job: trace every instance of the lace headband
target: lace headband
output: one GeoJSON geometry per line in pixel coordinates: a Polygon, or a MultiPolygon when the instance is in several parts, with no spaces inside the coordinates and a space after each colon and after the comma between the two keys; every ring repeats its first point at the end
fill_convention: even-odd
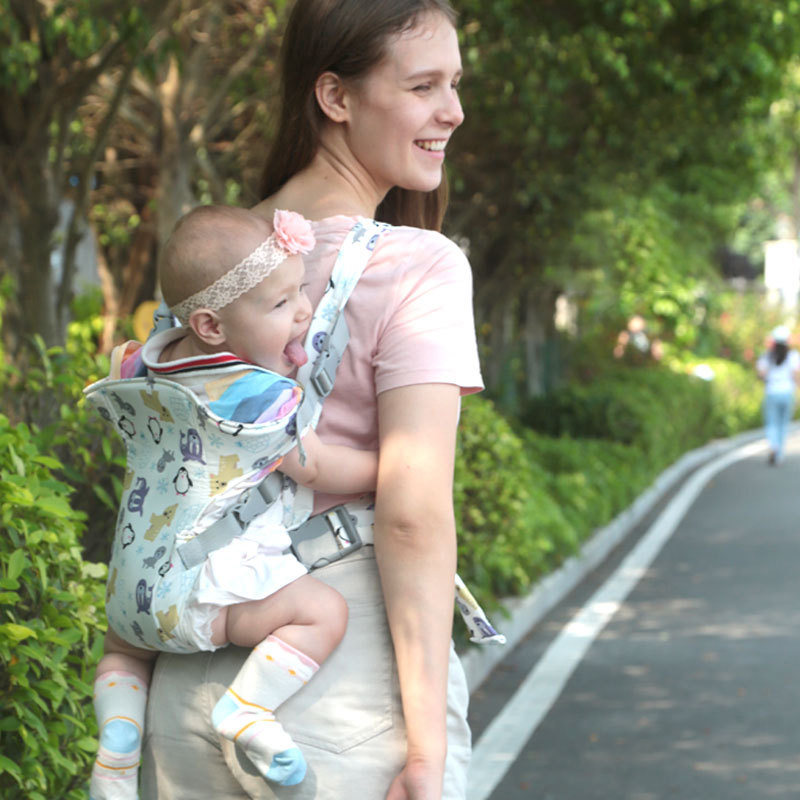
{"type": "Polygon", "coordinates": [[[263,280],[290,255],[310,253],[316,243],[309,221],[296,212],[276,210],[273,219],[274,232],[244,259],[210,285],[173,306],[171,311],[185,327],[193,311],[201,308],[218,311],[230,304],[263,280]]]}

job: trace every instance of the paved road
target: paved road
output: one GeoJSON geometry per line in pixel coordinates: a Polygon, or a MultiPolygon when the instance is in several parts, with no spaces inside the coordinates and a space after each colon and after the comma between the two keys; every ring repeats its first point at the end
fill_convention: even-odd
{"type": "Polygon", "coordinates": [[[472,696],[471,720],[477,743],[470,800],[760,800],[800,797],[800,437],[793,437],[785,464],[768,468],[763,450],[752,447],[709,465],[658,507],[624,546],[536,627],[472,696]]]}

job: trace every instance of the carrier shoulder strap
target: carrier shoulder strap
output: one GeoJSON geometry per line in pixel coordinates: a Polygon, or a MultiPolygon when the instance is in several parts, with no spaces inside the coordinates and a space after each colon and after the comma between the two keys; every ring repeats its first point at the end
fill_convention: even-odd
{"type": "Polygon", "coordinates": [[[312,318],[305,343],[308,362],[298,370],[297,380],[304,389],[305,394],[298,413],[298,430],[303,430],[308,424],[315,428],[320,416],[324,400],[332,390],[336,372],[349,341],[349,331],[343,313],[346,304],[373,252],[379,238],[390,226],[373,220],[359,219],[345,239],[338,253],[329,282],[312,318]]]}

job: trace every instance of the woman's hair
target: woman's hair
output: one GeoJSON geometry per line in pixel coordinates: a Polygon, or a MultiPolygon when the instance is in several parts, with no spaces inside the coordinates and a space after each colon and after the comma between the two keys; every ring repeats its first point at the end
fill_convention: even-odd
{"type": "Polygon", "coordinates": [[[787,343],[781,342],[775,342],[771,348],[770,357],[774,364],[779,365],[783,363],[787,356],[789,348],[787,343]]]}
{"type": "MultiPolygon", "coordinates": [[[[262,176],[260,194],[262,199],[273,195],[294,175],[309,165],[316,154],[325,117],[316,100],[315,87],[318,77],[329,70],[345,81],[361,79],[384,58],[390,37],[414,27],[420,15],[430,12],[442,13],[455,25],[456,14],[448,0],[297,0],[290,16],[283,40],[281,60],[281,109],[278,130],[270,149],[262,176]]],[[[377,209],[376,218],[387,222],[440,230],[447,203],[448,189],[444,172],[440,187],[430,192],[411,191],[397,187],[392,188],[377,209]]]]}

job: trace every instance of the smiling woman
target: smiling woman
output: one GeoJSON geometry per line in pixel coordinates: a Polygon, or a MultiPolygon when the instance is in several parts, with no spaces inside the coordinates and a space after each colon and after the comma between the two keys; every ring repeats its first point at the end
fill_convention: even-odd
{"type": "Polygon", "coordinates": [[[442,0],[298,0],[292,11],[283,44],[281,121],[265,167],[261,202],[253,211],[269,220],[277,208],[297,211],[311,221],[317,246],[304,257],[310,302],[316,306],[329,282],[340,247],[359,217],[376,218],[393,225],[381,236],[344,312],[351,338],[317,429],[321,440],[379,453],[378,484],[374,498],[315,494],[315,515],[343,503],[367,546],[312,574],[344,595],[350,612],[345,637],[311,682],[281,707],[281,721],[308,760],[307,778],[289,790],[265,785],[238,749],[215,738],[204,713],[242,663],[244,654],[233,647],[200,656],[160,657],[152,685],[144,763],[144,797],[154,800],[206,797],[340,800],[356,791],[367,800],[464,800],[470,747],[466,680],[451,643],[456,543],[452,490],[455,439],[460,397],[482,388],[473,321],[471,270],[462,251],[438,232],[446,204],[445,149],[464,117],[457,93],[462,71],[452,8],[442,0]]]}
{"type": "MultiPolygon", "coordinates": [[[[349,91],[349,97],[393,63],[396,71],[410,41],[400,48],[393,47],[410,33],[415,45],[416,63],[406,62],[406,74],[394,74],[395,80],[407,80],[400,88],[408,92],[426,93],[438,81],[451,86],[450,104],[457,99],[456,88],[461,75],[461,63],[455,28],[456,14],[446,0],[375,0],[340,0],[331,4],[312,0],[299,0],[294,7],[283,44],[282,112],[278,130],[265,166],[261,189],[262,196],[268,198],[276,194],[291,178],[322,158],[336,127],[330,125],[339,115],[329,104],[320,101],[320,79],[349,91]],[[433,28],[425,22],[432,22],[447,46],[442,51],[432,45],[433,28]]],[[[443,180],[430,191],[416,192],[399,181],[379,199],[376,217],[390,222],[439,229],[446,205],[447,184],[443,180]]],[[[342,157],[346,163],[363,155],[363,148],[352,146],[333,154],[334,164],[342,157]]],[[[434,140],[447,142],[461,118],[460,105],[457,123],[445,130],[437,129],[434,140]]],[[[385,145],[381,139],[365,141],[368,150],[380,149],[385,145]]],[[[346,134],[361,132],[345,124],[346,134]]],[[[432,131],[415,133],[431,136],[432,131]]]]}

